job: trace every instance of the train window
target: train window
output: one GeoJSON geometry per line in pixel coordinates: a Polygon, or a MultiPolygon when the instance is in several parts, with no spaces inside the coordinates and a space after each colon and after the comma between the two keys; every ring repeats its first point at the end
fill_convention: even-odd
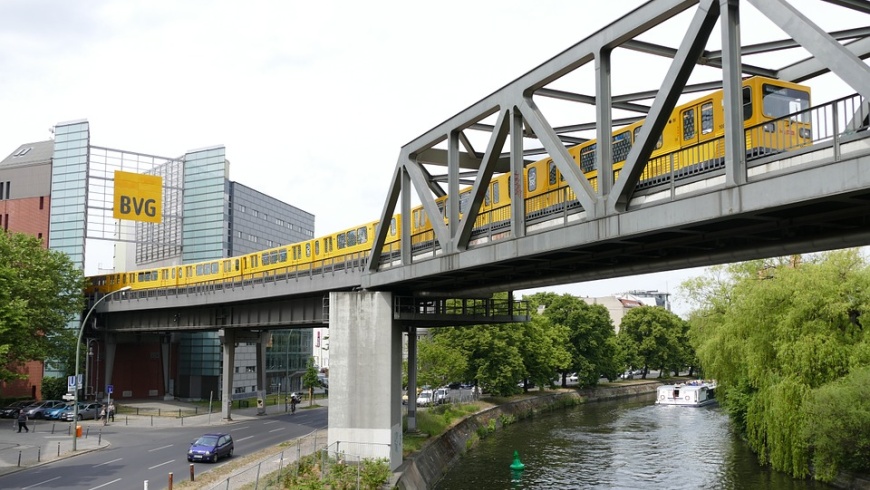
{"type": "Polygon", "coordinates": [[[254,267],[258,267],[259,263],[258,262],[258,256],[256,255],[251,255],[251,266],[254,267]]]}
{"type": "Polygon", "coordinates": [[[612,158],[613,162],[620,162],[626,160],[632,146],[631,141],[630,133],[627,130],[612,137],[612,158]]]}
{"type": "Polygon", "coordinates": [[[597,143],[594,143],[580,150],[580,165],[581,171],[585,173],[590,172],[595,169],[595,156],[597,143]]]}
{"type": "Polygon", "coordinates": [[[296,245],[295,245],[293,246],[292,247],[292,259],[295,260],[299,260],[301,257],[301,250],[300,246],[296,245]]]}
{"type": "Polygon", "coordinates": [[[532,192],[536,190],[536,167],[529,167],[527,174],[527,183],[528,191],[532,192]]]}
{"type": "Polygon", "coordinates": [[[489,189],[488,188],[485,194],[484,201],[485,206],[489,206],[491,204],[490,193],[489,189]]]}
{"type": "Polygon", "coordinates": [[[394,216],[391,220],[390,229],[390,234],[394,236],[396,235],[397,231],[397,221],[395,217],[394,216]]]}
{"type": "MultiPolygon", "coordinates": [[[[656,143],[654,150],[657,150],[663,147],[663,136],[659,134],[659,137],[656,143]]],[[[642,126],[638,126],[634,131],[633,137],[634,139],[635,144],[636,142],[639,137],[641,129],[642,126]]]]}
{"type": "Polygon", "coordinates": [[[363,227],[362,227],[358,229],[357,233],[358,243],[362,244],[367,243],[368,240],[367,235],[367,228],[363,227]]]}
{"type": "Polygon", "coordinates": [[[310,242],[309,242],[305,244],[305,255],[306,257],[310,257],[311,255],[311,246],[310,242]]]}
{"type": "Polygon", "coordinates": [[[213,262],[211,265],[211,274],[217,274],[219,271],[219,265],[217,262],[213,262]]]}
{"type": "Polygon", "coordinates": [[[470,191],[460,193],[459,210],[460,214],[464,214],[469,210],[469,205],[470,191]]]}
{"type": "Polygon", "coordinates": [[[270,255],[270,263],[274,264],[278,263],[278,251],[272,251],[268,254],[270,255]]]}
{"type": "Polygon", "coordinates": [[[186,272],[185,276],[188,277],[192,277],[193,275],[193,266],[187,266],[186,268],[186,272]]]}
{"type": "Polygon", "coordinates": [[[496,181],[492,186],[492,197],[493,203],[497,203],[496,204],[500,202],[499,189],[498,181],[496,181]]]}
{"type": "Polygon", "coordinates": [[[346,247],[346,239],[345,234],[341,233],[341,234],[336,235],[337,243],[337,248],[340,250],[346,247]]]}
{"type": "Polygon", "coordinates": [[[263,253],[261,256],[262,260],[262,264],[265,266],[270,264],[270,258],[269,253],[263,253]]]}
{"type": "Polygon", "coordinates": [[[176,279],[176,269],[173,268],[171,272],[171,279],[176,279]]]}
{"type": "Polygon", "coordinates": [[[549,185],[554,186],[557,182],[557,174],[558,174],[556,166],[552,159],[548,161],[549,169],[548,173],[549,177],[549,185]]]}
{"type": "Polygon", "coordinates": [[[287,253],[286,249],[282,249],[279,251],[278,258],[280,262],[286,262],[287,260],[287,253]]]}
{"type": "Polygon", "coordinates": [[[701,135],[712,133],[714,127],[714,123],[713,104],[710,102],[702,104],[701,109],[701,135]]]}
{"type": "Polygon", "coordinates": [[[197,276],[201,276],[203,273],[202,265],[200,264],[196,266],[196,274],[197,276]]]}
{"type": "Polygon", "coordinates": [[[328,253],[333,251],[333,241],[332,237],[327,237],[324,241],[324,252],[328,253]]]}
{"type": "Polygon", "coordinates": [[[810,101],[808,92],[799,90],[782,87],[769,84],[764,84],[762,88],[762,105],[764,114],[772,118],[778,118],[804,111],[797,115],[795,119],[804,122],[809,122],[809,112],[804,110],[809,108],[810,101]]]}
{"type": "Polygon", "coordinates": [[[692,140],[695,136],[695,112],[693,108],[687,110],[682,113],[683,129],[683,140],[692,140]]]}
{"type": "Polygon", "coordinates": [[[240,269],[240,261],[239,259],[235,259],[234,263],[234,267],[235,271],[239,271],[240,269]]]}
{"type": "Polygon", "coordinates": [[[349,246],[353,246],[357,244],[357,235],[356,230],[351,230],[347,232],[347,245],[349,246]]]}
{"type": "Polygon", "coordinates": [[[314,250],[315,256],[319,255],[320,253],[320,241],[316,240],[315,239],[314,246],[314,250]]]}
{"type": "Polygon", "coordinates": [[[752,116],[753,107],[751,91],[750,87],[744,87],[742,92],[743,104],[743,117],[744,121],[749,120],[752,116]]]}

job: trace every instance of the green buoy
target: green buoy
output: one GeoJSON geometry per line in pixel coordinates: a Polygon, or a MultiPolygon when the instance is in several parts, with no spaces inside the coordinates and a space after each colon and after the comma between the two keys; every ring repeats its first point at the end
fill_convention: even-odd
{"type": "Polygon", "coordinates": [[[521,462],[519,456],[518,451],[514,450],[514,458],[513,462],[510,467],[512,471],[520,471],[524,470],[525,465],[521,462]]]}

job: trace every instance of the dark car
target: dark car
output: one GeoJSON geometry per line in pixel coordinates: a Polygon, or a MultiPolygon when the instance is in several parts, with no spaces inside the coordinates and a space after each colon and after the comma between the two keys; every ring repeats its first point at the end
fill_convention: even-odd
{"type": "Polygon", "coordinates": [[[44,418],[46,410],[56,407],[66,405],[67,401],[57,400],[48,400],[40,402],[29,405],[24,408],[28,418],[33,419],[44,418]]]}
{"type": "Polygon", "coordinates": [[[191,444],[187,454],[188,461],[209,461],[215,464],[221,456],[231,457],[234,449],[234,443],[231,435],[220,433],[211,433],[203,435],[193,442],[191,444]]]}
{"type": "Polygon", "coordinates": [[[20,400],[12,403],[0,409],[0,417],[5,418],[16,418],[18,414],[19,410],[34,403],[34,400],[20,400]]]}

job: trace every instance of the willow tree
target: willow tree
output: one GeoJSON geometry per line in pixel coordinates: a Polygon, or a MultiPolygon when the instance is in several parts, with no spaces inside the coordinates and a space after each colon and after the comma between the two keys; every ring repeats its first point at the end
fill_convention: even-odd
{"type": "Polygon", "coordinates": [[[75,347],[75,334],[67,328],[67,323],[83,310],[84,302],[84,277],[65,254],[43,248],[41,240],[29,235],[0,232],[0,357],[4,362],[0,363],[0,380],[5,381],[23,378],[16,368],[23,362],[48,358],[67,359],[75,347]]]}
{"type": "MultiPolygon", "coordinates": [[[[870,272],[857,250],[848,250],[821,254],[807,260],[793,258],[746,262],[718,269],[730,276],[710,289],[717,293],[704,301],[696,288],[703,283],[684,284],[684,288],[693,289],[700,306],[690,317],[693,343],[706,373],[719,381],[718,396],[762,462],[796,477],[809,476],[814,461],[825,464],[826,469],[815,474],[818,479],[829,479],[839,466],[853,467],[852,460],[833,453],[831,449],[845,445],[855,448],[854,433],[847,433],[829,420],[821,425],[818,417],[821,412],[840,420],[859,420],[863,427],[870,427],[870,401],[867,397],[845,406],[832,407],[823,400],[854,385],[843,382],[852,372],[870,366],[868,338],[860,316],[870,308],[870,272]]],[[[857,434],[865,445],[864,454],[868,451],[870,436],[865,429],[857,434]]],[[[865,457],[858,466],[868,469],[870,458],[865,457]]]]}

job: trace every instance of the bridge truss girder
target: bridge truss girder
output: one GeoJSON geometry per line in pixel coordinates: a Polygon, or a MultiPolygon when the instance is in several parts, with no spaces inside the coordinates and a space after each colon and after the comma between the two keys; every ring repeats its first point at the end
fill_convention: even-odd
{"type": "MultiPolygon", "coordinates": [[[[428,216],[442,216],[435,199],[445,195],[458,197],[461,184],[472,184],[467,214],[460,215],[458,198],[447,198],[446,220],[432,219],[433,234],[444,255],[456,254],[468,249],[472,226],[495,173],[511,173],[511,237],[520,239],[527,232],[523,207],[523,169],[529,155],[549,155],[586,212],[586,220],[608,218],[627,212],[638,178],[681,94],[722,88],[725,95],[726,154],[725,171],[727,187],[738,187],[746,182],[746,162],[743,148],[741,82],[743,75],[761,75],[800,83],[832,71],[864,98],[870,101],[870,68],[862,60],[870,55],[870,27],[826,32],[784,0],[660,0],[648,2],[410,142],[401,149],[367,265],[368,273],[377,273],[391,219],[398,211],[401,216],[403,266],[412,264],[410,240],[412,196],[416,196],[428,216]],[[595,167],[601,177],[595,191],[568,153],[567,148],[584,140],[569,134],[574,130],[594,128],[597,141],[608,141],[613,128],[641,118],[647,118],[616,182],[610,182],[611,172],[600,172],[612,162],[611,145],[597,145],[595,167]],[[611,73],[613,52],[622,49],[672,59],[659,89],[612,95],[611,73]],[[740,7],[748,4],[780,28],[788,38],[744,46],[740,44],[740,7]],[[594,121],[553,127],[533,97],[567,100],[594,105],[594,121]],[[693,15],[678,48],[644,42],[637,37],[685,12],[693,15]],[[552,89],[549,85],[589,63],[594,67],[595,95],[552,89]],[[744,62],[744,56],[798,48],[804,49],[810,56],[783,67],[766,67],[744,62]],[[697,66],[721,69],[721,80],[688,83],[697,66]],[[476,150],[468,134],[473,131],[489,133],[484,152],[476,150]],[[722,50],[706,50],[716,25],[720,25],[722,50]],[[614,109],[639,112],[638,118],[612,118],[614,109]],[[537,140],[539,147],[531,150],[524,147],[524,139],[537,140]],[[428,167],[447,167],[446,175],[434,175],[428,167]],[[495,118],[495,124],[486,124],[487,118],[495,118]],[[651,106],[640,102],[652,98],[651,106]]],[[[835,8],[870,15],[868,4],[842,0],[823,0],[835,8]]]]}

